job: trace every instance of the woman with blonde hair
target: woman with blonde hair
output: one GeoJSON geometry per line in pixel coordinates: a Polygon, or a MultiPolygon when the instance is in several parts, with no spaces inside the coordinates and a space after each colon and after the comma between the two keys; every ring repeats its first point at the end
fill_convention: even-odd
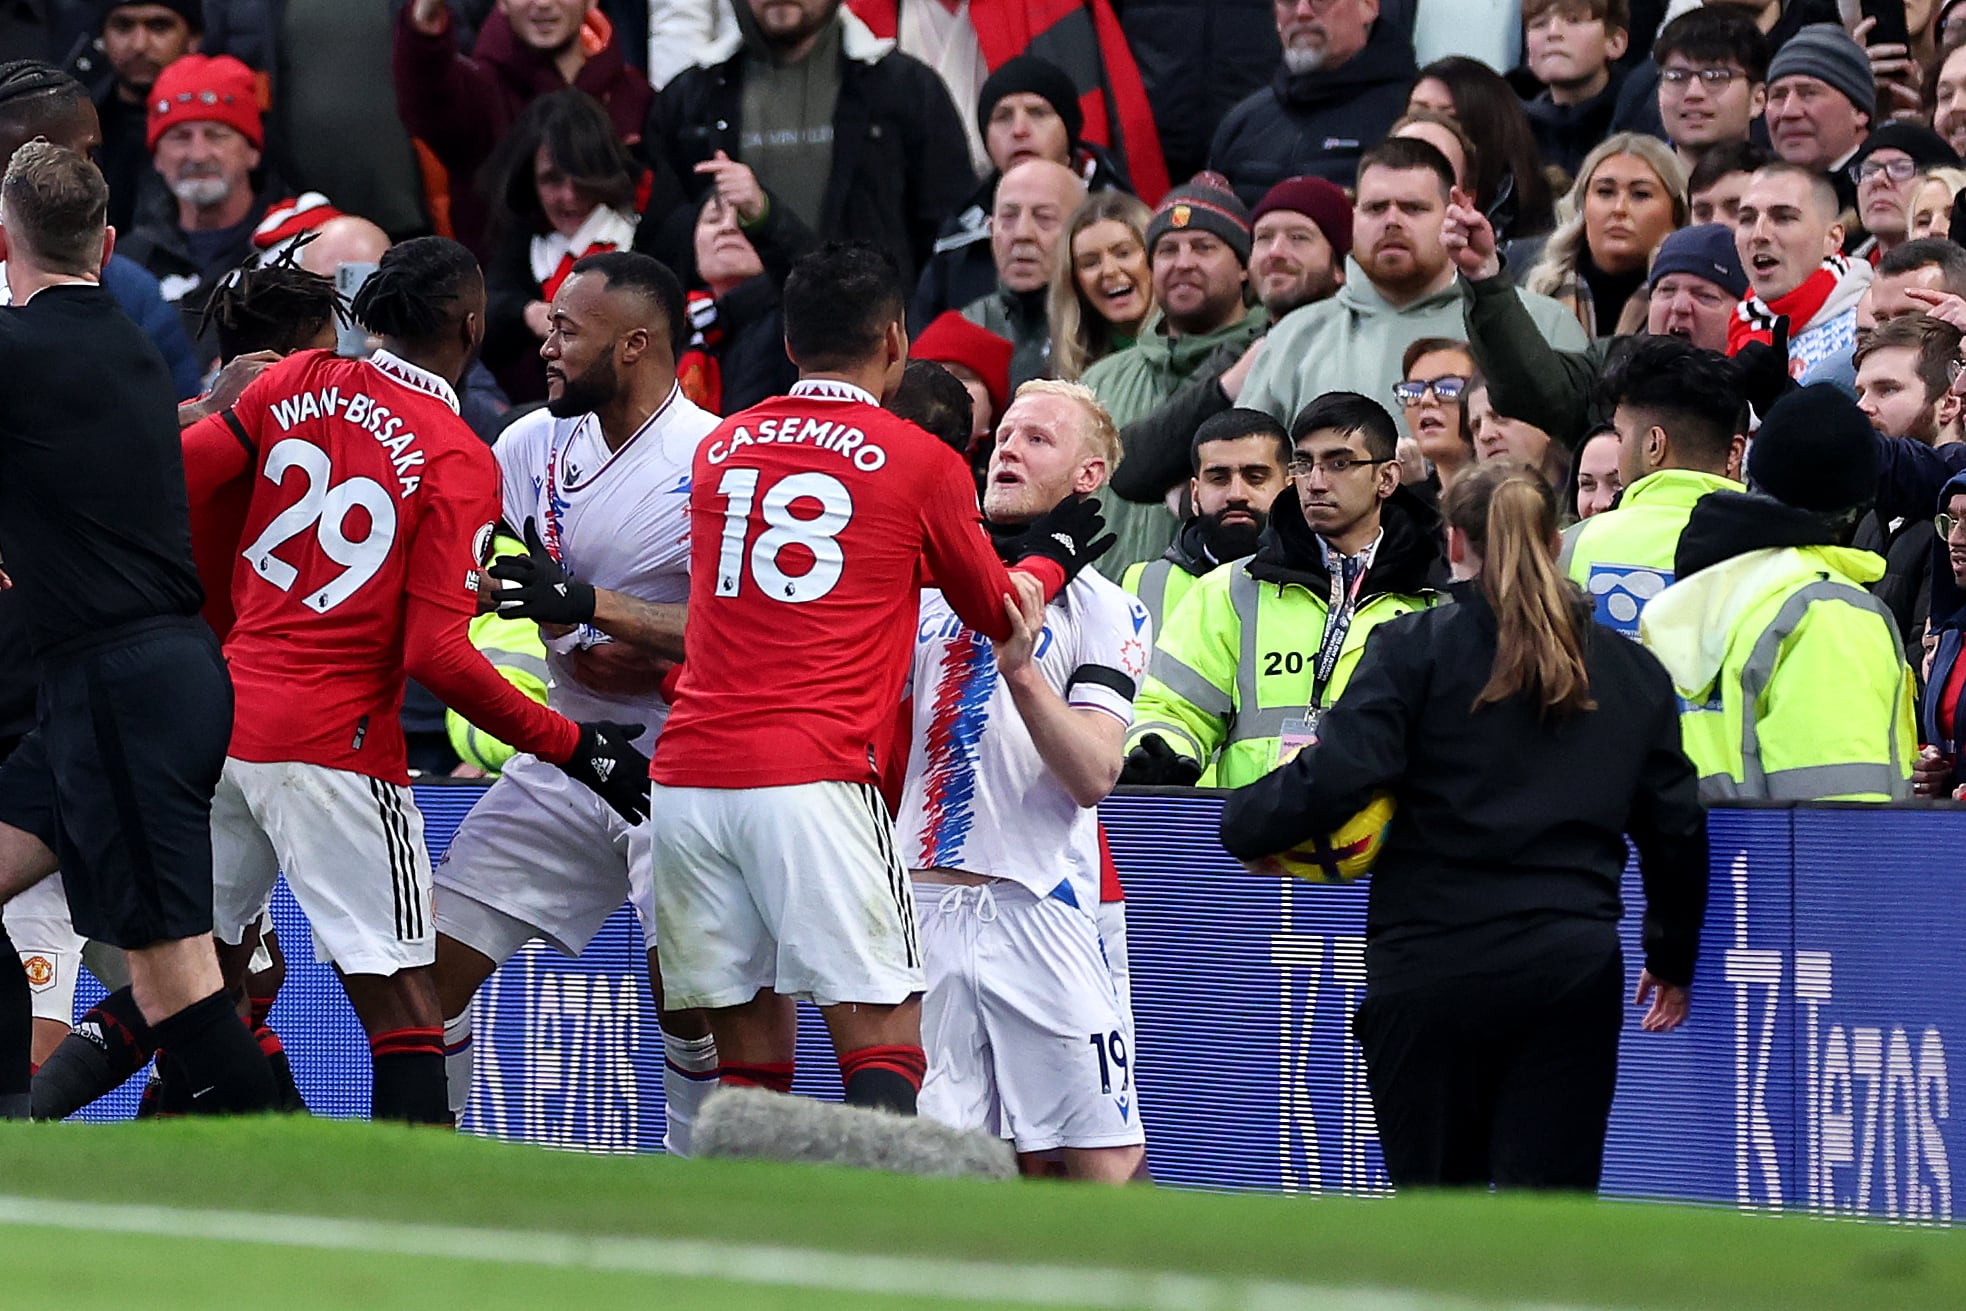
{"type": "Polygon", "coordinates": [[[1615,335],[1628,303],[1643,290],[1651,257],[1665,237],[1688,222],[1689,204],[1685,169],[1670,146],[1648,135],[1628,132],[1609,136],[1587,155],[1569,192],[1558,204],[1559,224],[1524,280],[1524,289],[1570,303],[1584,329],[1596,339],[1615,335]]]}
{"type": "Polygon", "coordinates": [[[1124,192],[1102,191],[1089,194],[1070,220],[1048,298],[1053,377],[1075,381],[1096,361],[1131,346],[1145,329],[1155,310],[1145,235],[1152,213],[1138,198],[1124,192]]]}
{"type": "Polygon", "coordinates": [[[1455,603],[1407,614],[1374,629],[1352,679],[1299,755],[1228,799],[1220,833],[1230,854],[1249,863],[1333,833],[1385,791],[1395,807],[1370,879],[1364,998],[1354,1017],[1388,1173],[1397,1188],[1449,1186],[1596,1189],[1614,1087],[1623,997],[1648,1007],[1639,1027],[1664,1032],[1684,1021],[1707,888],[1707,832],[1693,768],[1681,748],[1678,704],[1667,672],[1646,649],[1593,622],[1590,604],[1558,568],[1557,496],[1536,471],[1513,461],[1490,461],[1459,478],[1443,497],[1455,603]],[[1643,968],[1629,993],[1617,928],[1627,835],[1637,849],[1644,890],[1643,968]]]}
{"type": "Polygon", "coordinates": [[[1920,170],[1919,179],[1910,192],[1907,239],[1949,236],[1955,198],[1966,188],[1966,169],[1939,165],[1920,170]]]}

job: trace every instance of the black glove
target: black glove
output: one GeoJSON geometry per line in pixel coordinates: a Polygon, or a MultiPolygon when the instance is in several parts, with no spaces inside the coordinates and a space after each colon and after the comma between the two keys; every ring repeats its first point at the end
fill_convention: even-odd
{"type": "Polygon", "coordinates": [[[572,626],[591,622],[595,611],[595,587],[571,578],[558,560],[554,559],[539,539],[534,518],[528,517],[523,528],[528,554],[499,556],[488,571],[494,579],[519,584],[515,587],[501,589],[496,595],[498,613],[506,617],[530,619],[545,623],[572,626]]]}
{"type": "Polygon", "coordinates": [[[637,824],[648,817],[650,759],[630,743],[645,731],[641,725],[599,722],[580,724],[580,739],[573,756],[559,766],[567,775],[591,789],[630,824],[637,824]]]}
{"type": "Polygon", "coordinates": [[[1014,560],[1041,557],[1055,561],[1062,567],[1068,580],[1114,545],[1118,539],[1112,534],[1100,535],[1105,523],[1097,502],[1085,496],[1072,496],[1030,522],[1020,541],[1005,555],[1014,560]]]}
{"type": "Polygon", "coordinates": [[[1778,316],[1775,321],[1771,343],[1750,342],[1742,347],[1734,357],[1740,391],[1758,416],[1765,416],[1771,406],[1797,384],[1790,374],[1789,325],[1787,316],[1778,316]]]}
{"type": "Polygon", "coordinates": [[[1127,756],[1118,781],[1125,784],[1171,786],[1193,786],[1202,774],[1202,766],[1197,762],[1176,752],[1157,734],[1146,734],[1127,756]]]}

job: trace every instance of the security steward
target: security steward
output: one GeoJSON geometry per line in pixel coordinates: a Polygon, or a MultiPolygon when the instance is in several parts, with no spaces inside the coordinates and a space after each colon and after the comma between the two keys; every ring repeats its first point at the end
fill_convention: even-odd
{"type": "Polygon", "coordinates": [[[1293,456],[1288,468],[1296,495],[1278,495],[1256,554],[1203,576],[1168,617],[1137,704],[1122,783],[1239,786],[1264,775],[1317,737],[1320,718],[1342,692],[1373,629],[1392,619],[1443,601],[1446,572],[1435,513],[1401,485],[1395,422],[1381,404],[1356,393],[1334,391],[1306,405],[1292,426],[1293,456]]]}
{"type": "Polygon", "coordinates": [[[1635,639],[1644,606],[1674,581],[1674,557],[1692,508],[1711,491],[1745,491],[1734,475],[1740,467],[1745,415],[1733,364],[1725,357],[1670,335],[1634,337],[1614,356],[1601,383],[1620,442],[1620,477],[1624,492],[1614,508],[1575,525],[1564,532],[1559,564],[1592,600],[1597,621],[1635,639]]]}
{"type": "Polygon", "coordinates": [[[1194,511],[1161,559],[1134,563],[1122,574],[1120,585],[1140,598],[1150,614],[1155,634],[1164,631],[1166,619],[1198,578],[1225,563],[1244,558],[1256,551],[1272,505],[1287,481],[1285,469],[1293,455],[1288,433],[1272,416],[1260,411],[1232,407],[1199,424],[1192,441],[1189,499],[1194,511]]]}
{"type": "Polygon", "coordinates": [[[1686,1017],[1707,887],[1707,831],[1692,769],[1680,748],[1677,703],[1657,659],[1591,622],[1588,607],[1555,567],[1556,495],[1530,467],[1499,459],[1461,476],[1444,495],[1456,602],[1379,626],[1313,747],[1227,801],[1220,834],[1230,854],[1248,861],[1332,832],[1387,789],[1396,807],[1372,875],[1367,913],[1366,994],[1354,1017],[1388,1172],[1395,1185],[1596,1189],[1615,1082],[1623,1000],[1628,995],[1617,925],[1627,835],[1637,848],[1645,895],[1644,961],[1633,1000],[1648,1007],[1640,1028],[1669,1031],[1686,1017]]]}
{"type": "Polygon", "coordinates": [[[1839,388],[1819,384],[1791,391],[1768,409],[1748,456],[1749,492],[1713,492],[1698,502],[1689,518],[1674,561],[1678,580],[1649,604],[1641,620],[1640,640],[1664,662],[1684,703],[1685,750],[1699,770],[1701,800],[1888,801],[1907,798],[1918,746],[1913,682],[1893,613],[1866,588],[1885,573],[1883,558],[1847,545],[1874,498],[1880,461],[1868,421],[1839,388]]]}

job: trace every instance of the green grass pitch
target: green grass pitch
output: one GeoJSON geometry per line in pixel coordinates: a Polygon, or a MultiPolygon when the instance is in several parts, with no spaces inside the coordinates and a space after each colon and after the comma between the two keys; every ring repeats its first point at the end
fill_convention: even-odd
{"type": "Polygon", "coordinates": [[[40,1308],[393,1307],[920,1308],[999,1306],[1411,1309],[1531,1306],[1550,1308],[1966,1308],[1966,1234],[1665,1206],[1511,1197],[1433,1195],[1362,1201],[905,1179],[848,1171],[644,1158],[598,1158],[369,1124],[274,1119],[113,1125],[0,1125],[0,1306],[40,1308]]]}

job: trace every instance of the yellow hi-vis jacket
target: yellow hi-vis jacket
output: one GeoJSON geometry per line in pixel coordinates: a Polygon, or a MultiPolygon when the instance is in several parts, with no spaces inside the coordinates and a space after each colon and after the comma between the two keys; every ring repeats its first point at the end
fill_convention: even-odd
{"type": "MultiPolygon", "coordinates": [[[[538,625],[530,620],[508,618],[493,612],[475,616],[467,629],[470,640],[500,674],[530,698],[543,705],[547,702],[549,680],[545,647],[538,625]]],[[[477,728],[456,711],[447,709],[445,719],[448,739],[461,760],[496,776],[516,750],[477,728]]],[[[525,554],[525,546],[516,540],[502,535],[495,538],[488,557],[525,554]]]]}
{"type": "Polygon", "coordinates": [[[1892,612],[1865,587],[1883,575],[1884,561],[1870,552],[1832,545],[1757,549],[1715,564],[1671,586],[1651,601],[1642,614],[1640,639],[1666,666],[1682,699],[1683,746],[1701,776],[1700,797],[1708,805],[1741,799],[1886,801],[1906,799],[1917,745],[1913,682],[1892,612]]]}
{"type": "MultiPolygon", "coordinates": [[[[1281,763],[1284,730],[1303,721],[1313,695],[1316,668],[1329,607],[1328,574],[1320,557],[1314,566],[1304,558],[1321,550],[1300,516],[1294,492],[1287,489],[1272,509],[1272,525],[1295,543],[1290,564],[1280,566],[1279,542],[1267,538],[1256,556],[1221,566],[1195,581],[1162,627],[1126,740],[1129,751],[1148,734],[1157,734],[1176,752],[1204,765],[1200,786],[1239,787],[1260,777],[1281,763]]],[[[1385,528],[1322,702],[1327,709],[1342,693],[1372,631],[1386,621],[1445,600],[1429,579],[1440,570],[1433,523],[1389,501],[1383,514],[1385,528]]]]}
{"type": "Polygon", "coordinates": [[[1744,492],[1743,485],[1715,474],[1669,468],[1649,474],[1626,488],[1617,507],[1572,526],[1564,532],[1560,564],[1592,601],[1596,621],[1629,637],[1637,637],[1639,617],[1647,604],[1675,580],[1675,553],[1696,502],[1713,491],[1744,492]]]}

